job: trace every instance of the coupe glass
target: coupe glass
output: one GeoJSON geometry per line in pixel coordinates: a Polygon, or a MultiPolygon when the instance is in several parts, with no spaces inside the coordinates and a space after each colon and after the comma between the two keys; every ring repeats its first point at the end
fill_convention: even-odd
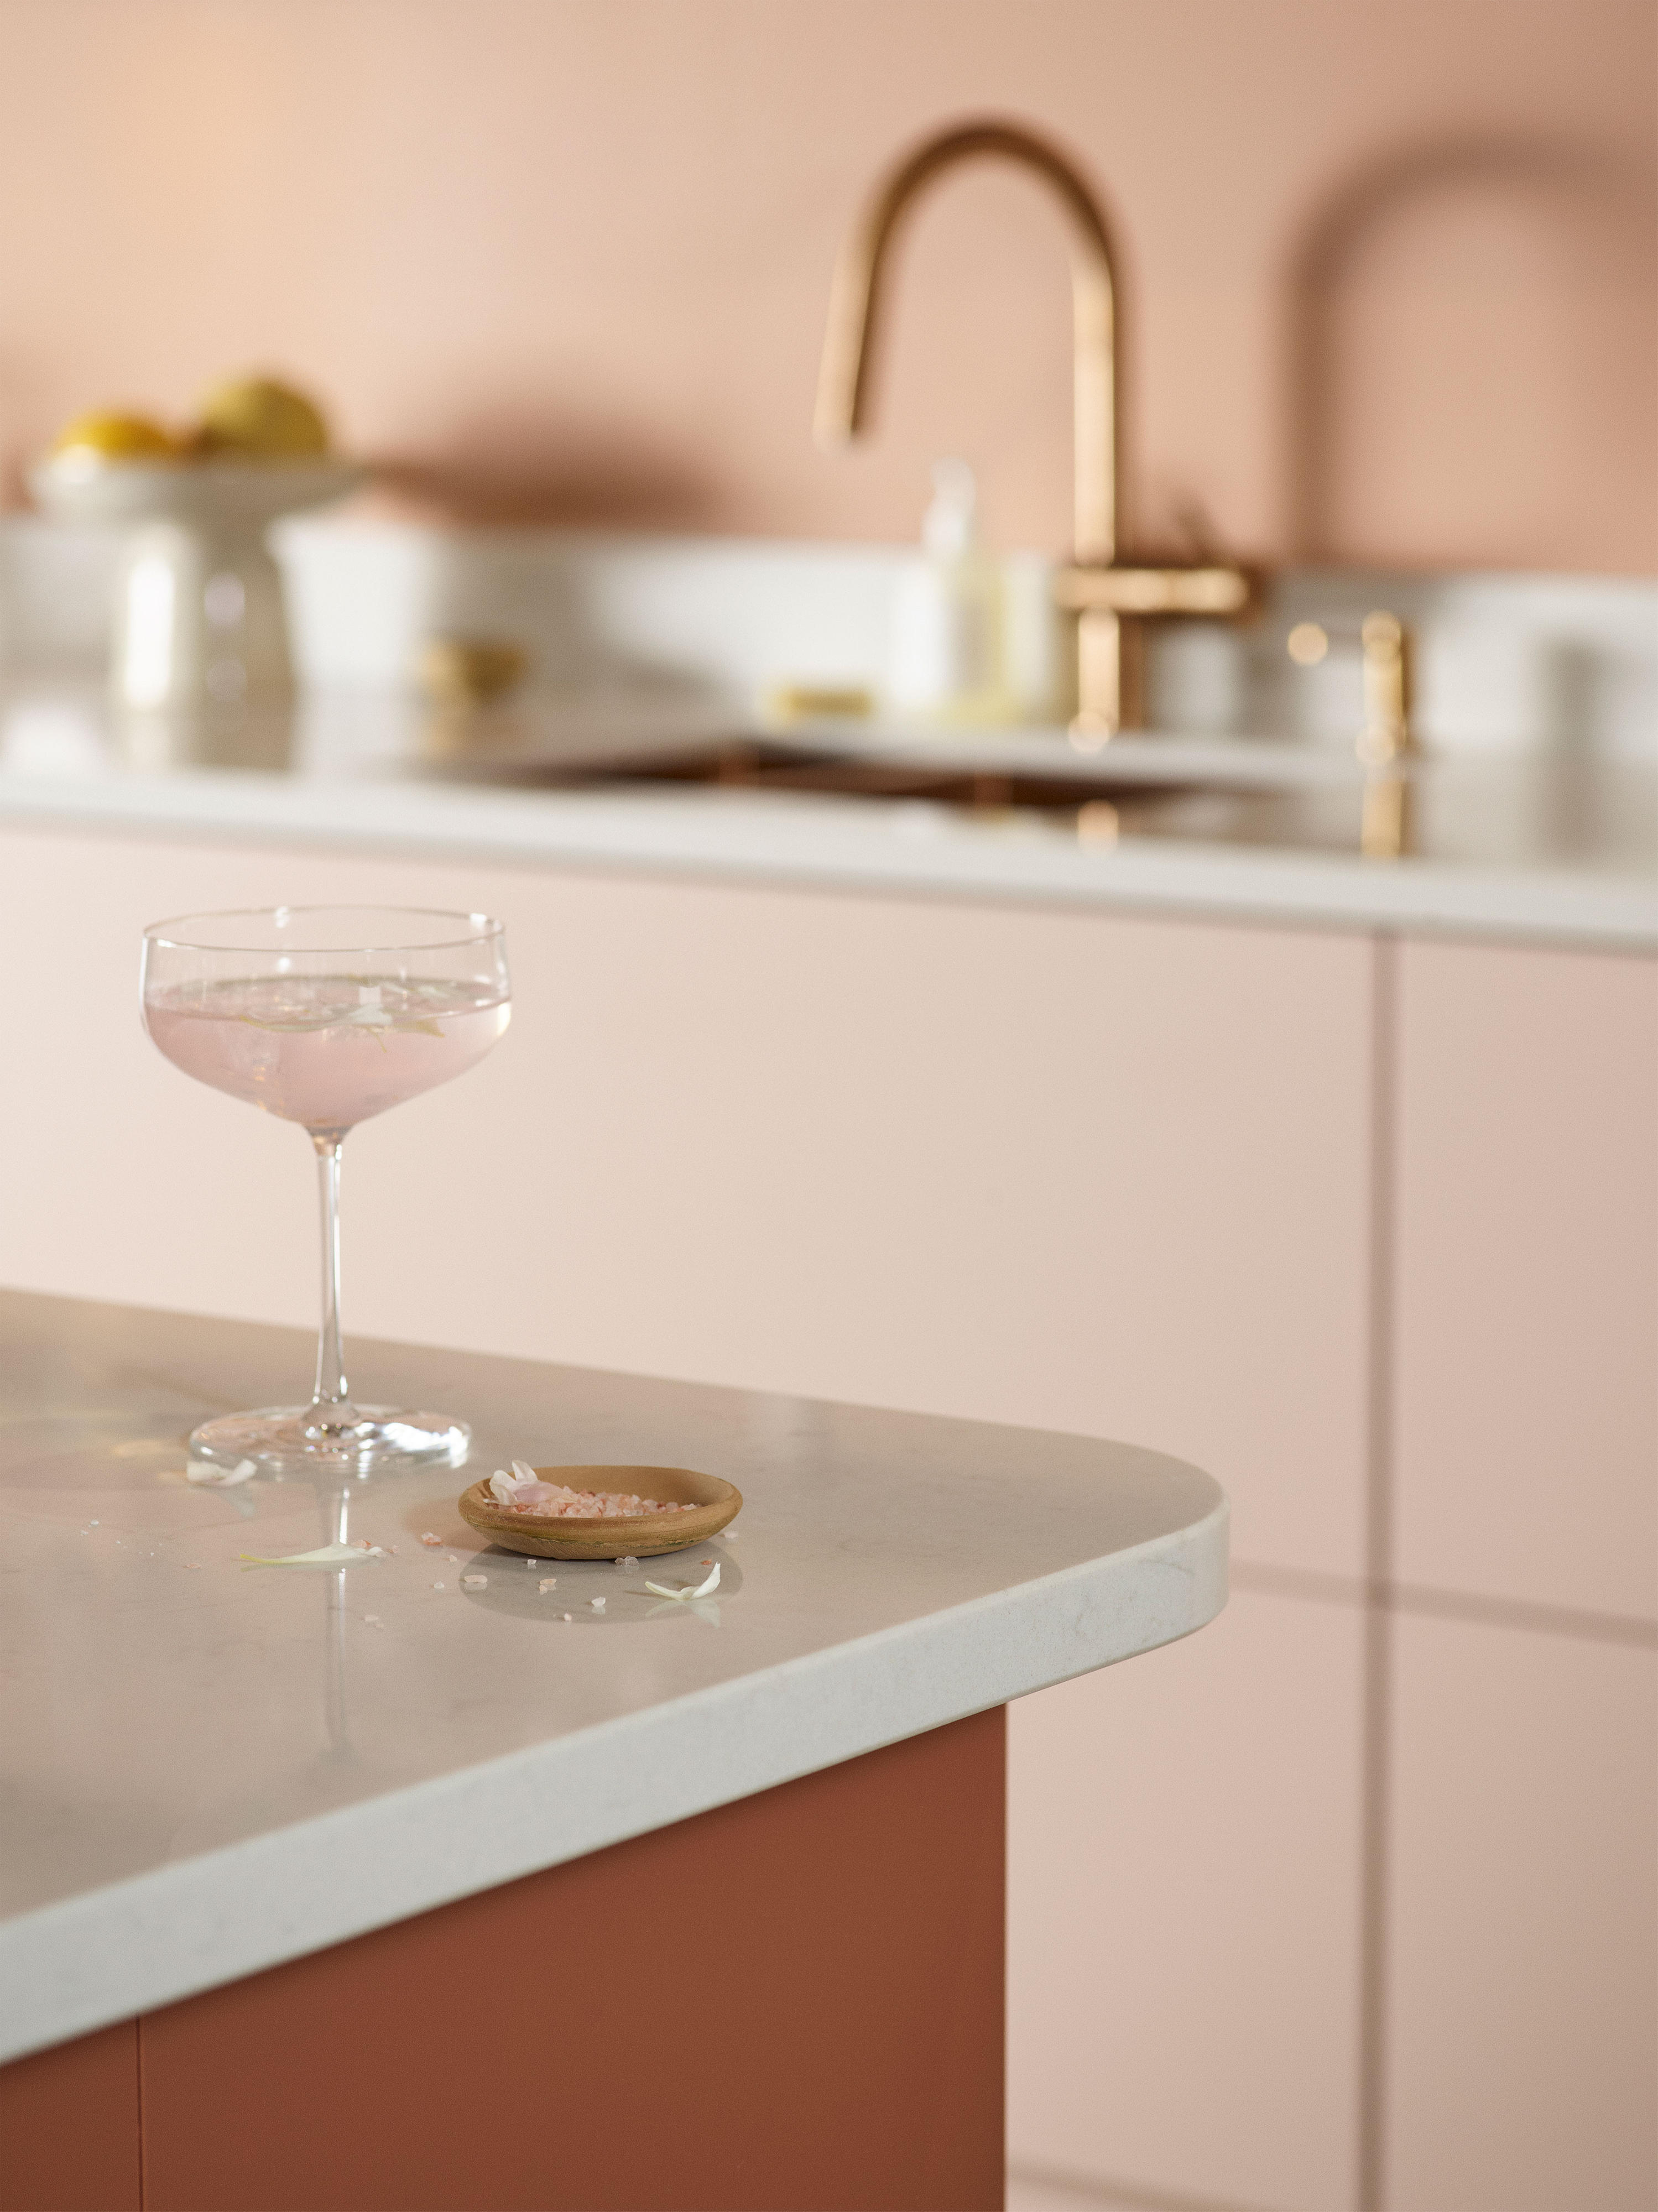
{"type": "Polygon", "coordinates": [[[459,1462],[470,1442],[467,1425],[444,1415],[352,1404],[343,1369],[339,1315],[339,1176],[343,1139],[355,1124],[466,1071],[505,1031],[510,1015],[510,989],[502,927],[485,915],[343,905],[192,915],[152,925],[144,932],[141,981],[143,1021],[156,1046],[187,1074],[306,1129],[319,1160],[322,1219],[322,1310],[314,1394],[309,1405],[218,1417],[197,1428],[189,1441],[195,1457],[222,1466],[358,1476],[390,1466],[459,1462]]]}

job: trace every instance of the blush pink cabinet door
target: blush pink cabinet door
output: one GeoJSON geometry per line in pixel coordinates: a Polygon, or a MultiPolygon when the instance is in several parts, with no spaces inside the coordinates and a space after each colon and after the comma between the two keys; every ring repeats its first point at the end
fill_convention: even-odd
{"type": "Polygon", "coordinates": [[[1010,1710],[1009,1942],[1009,2158],[1016,2191],[1045,2181],[1065,2190],[1053,2212],[1092,2206],[1273,2206],[1284,2212],[1351,2212],[1355,2202],[1360,2072],[1362,1608],[1341,1601],[1288,1598],[1243,1589],[1199,1636],[1018,1702],[1010,1710]]]}
{"type": "Polygon", "coordinates": [[[1398,1055],[1395,1572],[1406,1582],[1616,1616],[1658,1615],[1658,959],[1412,943],[1400,954],[1398,1055]]]}
{"type": "Polygon", "coordinates": [[[1398,969],[1394,1505],[1398,1606],[1391,1633],[1383,2178],[1389,2212],[1636,2212],[1658,2191],[1658,961],[1578,953],[1420,944],[1402,947],[1398,969]]]}
{"type": "Polygon", "coordinates": [[[1646,2212],[1658,2194],[1658,1650],[1467,1620],[1406,1618],[1394,1622],[1384,2202],[1389,2212],[1646,2212]]]}

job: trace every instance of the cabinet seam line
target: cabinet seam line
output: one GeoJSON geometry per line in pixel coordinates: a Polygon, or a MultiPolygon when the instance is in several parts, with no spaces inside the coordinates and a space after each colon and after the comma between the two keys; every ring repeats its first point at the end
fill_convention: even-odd
{"type": "Polygon", "coordinates": [[[1393,1579],[1394,1488],[1393,1441],[1394,1251],[1399,1096],[1398,1059],[1399,943],[1382,933],[1372,939],[1370,1028],[1363,1638],[1361,1739],[1361,1828],[1358,2078],[1357,2212],[1382,2212],[1385,2188],[1387,1982],[1391,1775],[1390,1771],[1392,1613],[1386,1595],[1393,1579]]]}

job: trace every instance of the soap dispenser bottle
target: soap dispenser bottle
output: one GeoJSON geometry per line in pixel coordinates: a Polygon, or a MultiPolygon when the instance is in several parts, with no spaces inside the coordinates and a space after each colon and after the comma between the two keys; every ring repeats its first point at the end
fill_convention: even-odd
{"type": "Polygon", "coordinates": [[[890,705],[901,714],[946,721],[988,721],[1002,718],[1002,580],[999,564],[976,544],[976,488],[973,470],[961,459],[940,459],[932,470],[934,494],[922,525],[923,552],[901,570],[893,599],[888,691],[890,705]]]}

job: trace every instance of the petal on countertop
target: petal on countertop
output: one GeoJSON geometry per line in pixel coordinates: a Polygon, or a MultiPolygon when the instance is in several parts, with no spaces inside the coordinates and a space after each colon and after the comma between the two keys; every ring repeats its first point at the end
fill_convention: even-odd
{"type": "Polygon", "coordinates": [[[371,1547],[366,1550],[355,1544],[333,1543],[316,1549],[291,1555],[271,1557],[243,1553],[237,1556],[246,1564],[276,1566],[308,1565],[337,1567],[355,1564],[382,1556],[380,1547],[371,1547]]]}
{"type": "Polygon", "coordinates": [[[185,1480],[191,1484],[216,1487],[229,1487],[250,1479],[256,1472],[255,1462],[250,1459],[242,1459],[231,1468],[226,1468],[210,1462],[191,1462],[185,1469],[185,1480]]]}
{"type": "Polygon", "coordinates": [[[688,1602],[707,1596],[718,1587],[720,1577],[720,1565],[716,1561],[709,1574],[701,1584],[694,1586],[689,1584],[673,1588],[647,1582],[644,1586],[645,1590],[655,1595],[681,1602],[688,1602]]]}

